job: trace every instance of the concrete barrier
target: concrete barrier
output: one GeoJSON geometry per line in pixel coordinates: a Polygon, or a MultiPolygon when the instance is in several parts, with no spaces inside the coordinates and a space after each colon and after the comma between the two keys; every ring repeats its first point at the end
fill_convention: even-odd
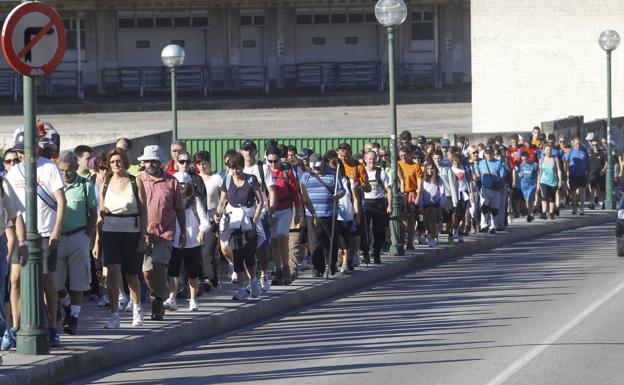
{"type": "MultiPolygon", "coordinates": [[[[145,146],[150,145],[158,145],[161,147],[163,156],[168,156],[170,147],[172,142],[172,131],[169,130],[137,137],[130,137],[132,144],[132,150],[130,156],[130,160],[133,164],[137,162],[136,158],[141,155],[145,146]]],[[[92,146],[95,154],[112,150],[115,146],[116,140],[97,144],[92,146]]]]}
{"type": "Polygon", "coordinates": [[[53,384],[64,383],[81,376],[92,374],[154,354],[237,329],[317,302],[348,293],[409,272],[459,258],[466,255],[526,239],[581,227],[603,224],[615,220],[615,212],[594,212],[581,216],[564,215],[556,221],[520,222],[511,226],[508,232],[492,235],[482,234],[468,237],[466,243],[440,247],[436,249],[419,248],[403,257],[382,257],[384,264],[378,266],[362,267],[354,274],[325,280],[306,278],[299,279],[293,286],[272,290],[268,296],[241,304],[232,302],[222,296],[215,300],[215,311],[208,314],[186,313],[168,314],[164,321],[146,326],[146,331],[134,329],[118,330],[130,334],[125,336],[105,335],[99,334],[97,342],[86,340],[84,336],[77,336],[77,342],[68,350],[60,351],[53,355],[41,357],[29,357],[12,354],[5,356],[4,370],[0,372],[0,382],[4,385],[53,384]]]}

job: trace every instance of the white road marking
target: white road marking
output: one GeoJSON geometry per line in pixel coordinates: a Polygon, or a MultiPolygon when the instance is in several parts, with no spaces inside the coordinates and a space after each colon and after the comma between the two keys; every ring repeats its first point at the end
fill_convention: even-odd
{"type": "Polygon", "coordinates": [[[498,385],[502,384],[513,375],[525,366],[569,331],[579,324],[601,306],[621,291],[624,287],[624,282],[623,282],[592,304],[586,308],[573,319],[549,336],[538,345],[526,353],[520,358],[514,362],[493,379],[489,381],[486,385],[498,385]]]}

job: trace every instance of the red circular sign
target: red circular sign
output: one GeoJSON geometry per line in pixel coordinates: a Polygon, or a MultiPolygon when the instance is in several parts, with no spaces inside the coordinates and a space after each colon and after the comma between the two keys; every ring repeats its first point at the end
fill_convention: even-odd
{"type": "Polygon", "coordinates": [[[47,76],[56,69],[62,60],[66,49],[66,32],[62,19],[54,9],[45,3],[37,2],[27,2],[16,6],[7,17],[3,26],[1,38],[4,56],[11,67],[23,75],[33,77],[47,76]]]}

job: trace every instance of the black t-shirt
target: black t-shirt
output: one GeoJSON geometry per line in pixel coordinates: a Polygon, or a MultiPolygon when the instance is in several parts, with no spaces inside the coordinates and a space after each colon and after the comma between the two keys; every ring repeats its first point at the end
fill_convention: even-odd
{"type": "Polygon", "coordinates": [[[600,173],[604,167],[607,160],[605,159],[607,158],[606,153],[601,150],[597,152],[591,151],[588,154],[588,163],[589,173],[595,175],[600,173]]]}
{"type": "Polygon", "coordinates": [[[244,174],[245,183],[239,187],[235,185],[234,178],[230,176],[226,176],[225,182],[221,186],[221,191],[227,193],[227,199],[229,204],[234,207],[253,207],[255,204],[255,190],[261,187],[257,179],[254,175],[244,174]],[[229,183],[229,189],[226,187],[229,183]]]}

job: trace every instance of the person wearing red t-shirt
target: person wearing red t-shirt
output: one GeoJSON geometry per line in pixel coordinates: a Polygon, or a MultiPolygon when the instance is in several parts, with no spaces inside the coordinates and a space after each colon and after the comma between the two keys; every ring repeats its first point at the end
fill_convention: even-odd
{"type": "Polygon", "coordinates": [[[269,208],[269,217],[271,241],[271,250],[273,255],[273,259],[276,265],[275,280],[278,284],[289,285],[292,281],[292,274],[289,264],[289,243],[288,238],[294,210],[295,221],[301,220],[303,214],[297,176],[290,165],[281,162],[281,150],[277,147],[269,147],[266,151],[268,166],[274,181],[275,199],[274,205],[269,208]]]}

